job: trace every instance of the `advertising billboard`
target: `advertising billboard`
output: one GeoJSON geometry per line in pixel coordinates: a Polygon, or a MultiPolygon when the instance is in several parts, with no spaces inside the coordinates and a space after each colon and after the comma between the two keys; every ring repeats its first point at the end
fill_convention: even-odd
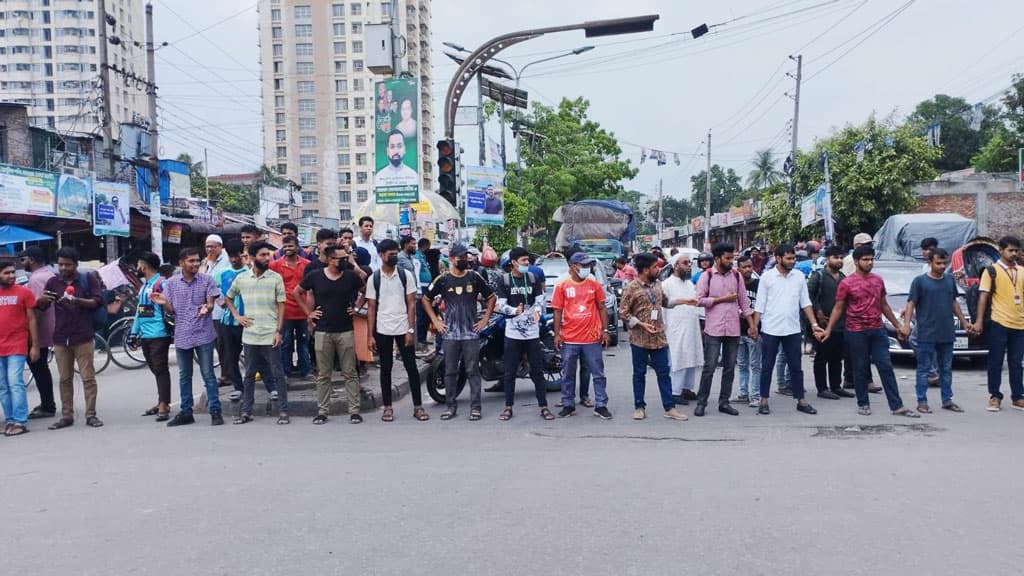
{"type": "Polygon", "coordinates": [[[376,202],[380,204],[415,203],[419,201],[419,144],[418,139],[419,117],[418,82],[414,79],[388,79],[376,83],[374,95],[375,127],[374,152],[375,164],[374,191],[376,202]]]}

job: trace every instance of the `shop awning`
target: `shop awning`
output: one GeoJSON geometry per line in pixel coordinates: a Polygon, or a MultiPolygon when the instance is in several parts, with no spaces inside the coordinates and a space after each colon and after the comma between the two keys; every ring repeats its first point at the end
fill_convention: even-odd
{"type": "Polygon", "coordinates": [[[47,235],[14,225],[8,224],[0,225],[0,245],[6,245],[18,243],[40,241],[51,240],[52,236],[47,235]]]}

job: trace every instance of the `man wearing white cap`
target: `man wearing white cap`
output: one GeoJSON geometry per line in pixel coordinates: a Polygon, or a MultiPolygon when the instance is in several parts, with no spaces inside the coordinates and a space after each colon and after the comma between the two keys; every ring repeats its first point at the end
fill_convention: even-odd
{"type": "MultiPolygon", "coordinates": [[[[205,248],[206,256],[200,265],[199,272],[211,276],[219,284],[220,276],[222,272],[231,268],[227,252],[223,249],[223,239],[217,234],[209,234],[205,241],[205,248]]],[[[224,358],[226,352],[224,346],[225,338],[220,320],[223,315],[223,308],[217,299],[214,304],[213,316],[216,334],[215,349],[221,364],[221,376],[218,383],[223,385],[228,382],[230,375],[229,368],[225,366],[224,358]]]]}
{"type": "MultiPolygon", "coordinates": [[[[847,277],[855,273],[856,271],[856,265],[852,255],[852,249],[844,258],[842,272],[847,277]]],[[[871,246],[873,245],[873,239],[871,235],[863,232],[854,235],[853,245],[853,249],[866,245],[871,246]]]]}

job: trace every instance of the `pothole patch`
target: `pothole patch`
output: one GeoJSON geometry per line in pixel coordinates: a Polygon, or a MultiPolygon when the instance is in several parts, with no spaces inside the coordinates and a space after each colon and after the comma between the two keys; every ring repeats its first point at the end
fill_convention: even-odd
{"type": "Polygon", "coordinates": [[[559,439],[577,439],[588,440],[592,439],[605,440],[631,440],[657,442],[673,442],[721,443],[742,442],[742,439],[728,438],[687,438],[672,436],[627,435],[594,434],[584,435],[559,435],[547,434],[539,432],[531,432],[530,434],[535,437],[559,439]]]}
{"type": "Polygon", "coordinates": [[[846,439],[885,436],[900,436],[911,435],[929,437],[941,432],[945,429],[927,424],[882,424],[880,425],[815,426],[816,432],[811,436],[830,439],[846,439]]]}

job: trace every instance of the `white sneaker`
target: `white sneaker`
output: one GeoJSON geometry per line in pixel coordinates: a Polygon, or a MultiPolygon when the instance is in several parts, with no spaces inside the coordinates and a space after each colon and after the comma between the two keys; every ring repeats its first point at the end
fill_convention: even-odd
{"type": "Polygon", "coordinates": [[[759,407],[760,403],[760,398],[755,398],[757,399],[751,399],[749,403],[748,402],[748,407],[755,408],[759,407]]]}
{"type": "Polygon", "coordinates": [[[277,401],[278,399],[278,391],[274,390],[275,391],[272,391],[270,395],[270,399],[273,401],[277,401]]]}

